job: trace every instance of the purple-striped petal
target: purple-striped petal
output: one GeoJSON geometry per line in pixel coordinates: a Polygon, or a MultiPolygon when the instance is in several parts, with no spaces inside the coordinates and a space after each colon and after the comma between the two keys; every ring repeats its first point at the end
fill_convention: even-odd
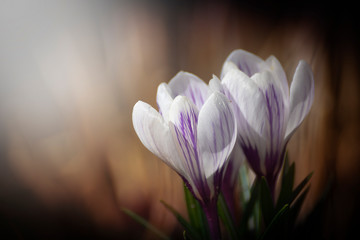
{"type": "MultiPolygon", "coordinates": [[[[279,146],[281,142],[284,137],[285,131],[285,123],[287,119],[287,110],[283,96],[281,90],[275,82],[272,74],[268,70],[260,73],[255,74],[251,79],[257,84],[259,88],[262,92],[265,98],[265,106],[267,118],[267,124],[265,124],[261,135],[265,137],[268,142],[276,139],[276,146],[279,146]]],[[[273,147],[268,150],[274,149],[273,147]]]]}
{"type": "Polygon", "coordinates": [[[201,108],[208,96],[208,86],[199,78],[193,74],[186,72],[180,71],[176,76],[171,79],[168,85],[172,91],[174,97],[180,95],[188,97],[197,107],[199,109],[201,108]]]}
{"type": "Polygon", "coordinates": [[[244,161],[245,161],[245,157],[243,153],[242,149],[239,143],[239,141],[236,141],[233,149],[232,152],[229,157],[228,163],[224,172],[224,176],[222,184],[221,191],[222,193],[233,218],[235,218],[236,208],[236,203],[234,197],[235,190],[238,183],[239,175],[240,168],[244,161]]]}
{"type": "Polygon", "coordinates": [[[199,114],[197,131],[198,135],[198,141],[199,151],[203,164],[206,179],[211,177],[222,169],[234,146],[236,139],[237,132],[236,131],[236,126],[233,113],[229,104],[229,100],[222,94],[218,92],[214,92],[205,103],[199,114]]]}
{"type": "Polygon", "coordinates": [[[312,105],[314,96],[314,83],[313,74],[310,66],[304,61],[300,61],[296,69],[290,89],[290,109],[289,118],[286,131],[286,143],[293,133],[301,123],[305,117],[308,113],[312,105]]]}
{"type": "Polygon", "coordinates": [[[267,58],[266,63],[268,67],[268,68],[274,75],[274,79],[276,83],[279,87],[281,89],[284,100],[287,103],[289,100],[289,86],[288,84],[286,75],[283,69],[283,68],[278,60],[275,56],[271,56],[267,58]]]}
{"type": "Polygon", "coordinates": [[[229,94],[229,98],[232,104],[237,124],[238,134],[238,139],[248,160],[257,174],[265,173],[264,165],[260,165],[260,159],[265,159],[266,149],[266,141],[262,134],[265,128],[268,123],[267,118],[266,100],[263,93],[259,88],[256,83],[245,74],[238,70],[232,70],[226,74],[222,81],[229,94]]]}
{"type": "Polygon", "coordinates": [[[181,159],[181,161],[185,174],[183,176],[189,183],[192,187],[193,192],[198,199],[202,199],[202,196],[210,196],[210,191],[204,179],[204,172],[201,160],[199,158],[198,149],[197,132],[198,110],[191,100],[184,96],[177,96],[174,100],[170,108],[169,115],[169,128],[172,133],[173,139],[177,148],[177,152],[181,159]]]}
{"type": "Polygon", "coordinates": [[[269,72],[267,70],[254,75],[252,79],[259,87],[263,93],[265,98],[265,102],[266,110],[267,114],[266,119],[267,120],[263,130],[262,135],[266,140],[267,145],[266,148],[266,158],[261,159],[261,166],[265,165],[265,169],[270,173],[277,172],[281,165],[282,161],[279,161],[283,146],[283,141],[285,133],[285,124],[287,120],[287,109],[285,106],[284,100],[281,89],[279,87],[273,79],[274,75],[269,72]]]}
{"type": "Polygon", "coordinates": [[[267,112],[266,105],[266,101],[263,93],[255,82],[242,72],[238,70],[233,70],[228,73],[224,78],[222,82],[226,88],[228,93],[230,94],[229,99],[233,102],[234,112],[236,116],[236,119],[240,120],[238,127],[238,131],[242,131],[242,128],[246,127],[245,123],[249,124],[252,129],[260,135],[262,135],[266,122],[267,112]]]}
{"type": "Polygon", "coordinates": [[[245,159],[245,157],[242,149],[241,146],[238,141],[235,144],[231,154],[230,153],[229,160],[229,164],[227,170],[226,168],[226,173],[224,177],[224,182],[226,182],[228,183],[234,187],[237,181],[239,173],[240,166],[244,163],[245,159]],[[230,170],[229,167],[230,163],[231,165],[230,170]]]}
{"type": "Polygon", "coordinates": [[[172,136],[168,126],[160,114],[153,108],[148,104],[138,100],[133,109],[132,117],[134,129],[144,146],[154,154],[164,161],[168,165],[180,174],[183,174],[182,166],[178,154],[174,154],[176,151],[176,145],[174,144],[172,136]]]}
{"type": "Polygon", "coordinates": [[[250,77],[254,74],[258,72],[263,68],[264,62],[262,59],[255,55],[249,52],[239,49],[238,50],[234,50],[228,57],[225,62],[223,66],[221,77],[222,79],[226,74],[226,73],[232,69],[234,69],[232,65],[227,63],[227,62],[231,62],[235,64],[239,70],[240,70],[250,77]]]}

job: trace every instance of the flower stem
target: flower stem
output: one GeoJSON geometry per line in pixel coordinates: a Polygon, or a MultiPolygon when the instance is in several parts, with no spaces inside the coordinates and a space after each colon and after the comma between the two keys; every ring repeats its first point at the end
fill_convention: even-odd
{"type": "Polygon", "coordinates": [[[277,177],[275,176],[276,177],[268,178],[267,181],[272,198],[273,202],[274,204],[276,199],[275,196],[276,198],[275,193],[276,189],[277,177]]]}
{"type": "Polygon", "coordinates": [[[220,240],[221,238],[220,228],[219,224],[219,220],[217,210],[217,201],[212,202],[203,205],[203,207],[208,223],[210,234],[210,239],[213,240],[220,240]]]}

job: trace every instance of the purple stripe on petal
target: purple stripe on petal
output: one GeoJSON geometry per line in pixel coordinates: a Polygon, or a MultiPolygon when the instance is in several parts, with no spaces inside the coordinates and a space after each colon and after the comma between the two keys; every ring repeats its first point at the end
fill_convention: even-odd
{"type": "Polygon", "coordinates": [[[207,166],[206,169],[206,175],[209,176],[225,163],[232,149],[235,142],[236,134],[235,130],[236,128],[234,117],[232,111],[226,98],[223,94],[217,92],[212,94],[204,105],[199,115],[199,125],[198,127],[199,143],[203,161],[206,161],[207,166]]]}
{"type": "Polygon", "coordinates": [[[216,196],[219,191],[223,175],[223,169],[226,167],[228,158],[235,143],[236,137],[236,126],[233,114],[227,98],[222,94],[218,92],[214,92],[205,103],[199,114],[198,132],[199,146],[199,152],[204,169],[205,179],[210,187],[212,196],[216,196]]]}
{"type": "Polygon", "coordinates": [[[263,126],[262,124],[260,130],[260,135],[264,137],[266,144],[265,154],[260,156],[260,164],[261,172],[265,175],[272,171],[278,165],[279,153],[283,145],[283,141],[285,132],[285,107],[284,98],[281,90],[275,81],[272,74],[267,71],[265,71],[258,74],[254,75],[252,79],[257,85],[262,92],[264,97],[265,117],[265,121],[263,126]]]}
{"type": "MultiPolygon", "coordinates": [[[[278,152],[276,164],[269,167],[270,171],[268,171],[268,173],[265,177],[267,180],[273,197],[274,197],[276,184],[277,179],[282,166],[285,154],[286,145],[282,148],[281,152],[278,152]]],[[[273,157],[275,157],[274,155],[273,157]]]]}
{"type": "Polygon", "coordinates": [[[202,160],[200,158],[198,148],[197,129],[198,115],[196,107],[192,104],[188,98],[179,95],[174,101],[170,111],[170,120],[173,124],[171,126],[173,133],[174,140],[177,144],[179,153],[183,158],[184,171],[188,173],[184,178],[190,178],[193,183],[193,192],[197,192],[199,194],[197,198],[203,201],[210,197],[210,189],[206,181],[204,174],[204,168],[202,160]]]}
{"type": "Polygon", "coordinates": [[[268,112],[269,130],[268,136],[267,138],[269,146],[267,150],[265,161],[265,166],[268,172],[273,172],[277,164],[278,166],[279,156],[283,143],[285,126],[284,125],[284,104],[282,100],[281,92],[276,90],[274,84],[270,84],[268,88],[265,91],[266,104],[268,112]]]}
{"type": "MultiPolygon", "coordinates": [[[[182,153],[184,157],[186,167],[190,177],[193,181],[196,189],[200,196],[197,196],[198,199],[202,201],[207,200],[203,197],[210,196],[210,191],[209,187],[203,177],[203,172],[201,163],[197,151],[197,146],[195,146],[184,138],[183,132],[175,126],[176,137],[182,153]]],[[[192,192],[195,192],[194,189],[191,189],[192,192]]]]}
{"type": "Polygon", "coordinates": [[[187,166],[193,178],[201,174],[201,168],[197,151],[196,136],[196,131],[197,117],[193,110],[190,110],[188,113],[180,112],[179,121],[179,126],[175,126],[177,140],[181,148],[186,161],[187,166]]]}
{"type": "Polygon", "coordinates": [[[174,127],[176,135],[176,138],[179,144],[181,151],[183,157],[184,157],[186,168],[188,169],[190,176],[195,176],[194,169],[191,159],[192,161],[192,157],[193,153],[191,151],[190,153],[190,148],[187,143],[187,142],[183,137],[181,134],[181,132],[175,127],[174,127]]]}
{"type": "Polygon", "coordinates": [[[255,148],[245,143],[244,139],[240,136],[239,137],[239,141],[243,151],[249,163],[256,175],[261,176],[265,174],[261,171],[260,164],[260,158],[259,154],[258,149],[255,148]]]}

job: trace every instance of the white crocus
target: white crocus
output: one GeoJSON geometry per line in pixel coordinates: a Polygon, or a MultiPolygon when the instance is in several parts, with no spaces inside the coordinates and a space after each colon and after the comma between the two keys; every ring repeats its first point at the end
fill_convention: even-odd
{"type": "Polygon", "coordinates": [[[134,128],[137,134],[144,146],[161,159],[181,176],[196,198],[201,202],[206,202],[211,200],[217,196],[223,176],[223,172],[236,140],[236,125],[231,107],[229,101],[223,94],[216,92],[207,97],[208,93],[207,85],[195,76],[188,73],[181,72],[171,80],[169,84],[162,83],[158,88],[157,101],[160,109],[160,113],[148,104],[141,101],[137,102],[134,107],[132,116],[134,128]],[[179,95],[174,91],[181,90],[183,94],[179,95]],[[198,84],[202,85],[206,88],[195,86],[198,84]]]}
{"type": "Polygon", "coordinates": [[[146,103],[140,101],[135,104],[132,116],[134,129],[144,146],[162,160],[180,175],[196,199],[198,199],[207,217],[212,238],[217,240],[220,236],[220,231],[217,213],[217,200],[229,156],[235,144],[237,132],[234,116],[228,98],[220,92],[209,93],[208,85],[191,73],[180,72],[168,84],[163,83],[158,87],[157,100],[159,112],[146,103]]]}
{"type": "Polygon", "coordinates": [[[314,83],[312,70],[308,64],[304,61],[300,61],[297,67],[290,88],[290,92],[285,72],[279,62],[274,56],[271,56],[265,61],[251,53],[241,50],[236,50],[232,52],[224,63],[221,75],[221,81],[215,76],[210,82],[210,87],[214,90],[222,92],[230,99],[237,123],[238,135],[238,140],[251,167],[258,176],[265,176],[273,193],[274,191],[278,174],[281,168],[287,143],[294,132],[302,122],[310,110],[314,96],[314,83]]]}

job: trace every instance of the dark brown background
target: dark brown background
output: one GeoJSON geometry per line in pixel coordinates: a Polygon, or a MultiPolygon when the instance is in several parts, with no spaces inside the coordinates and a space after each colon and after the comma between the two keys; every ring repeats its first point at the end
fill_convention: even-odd
{"type": "Polygon", "coordinates": [[[359,17],[346,1],[324,4],[315,2],[231,1],[212,2],[190,1],[73,1],[58,2],[38,1],[4,1],[0,9],[0,142],[0,238],[17,239],[65,239],[72,238],[103,239],[138,239],[155,237],[122,213],[121,208],[126,207],[140,214],[165,232],[181,239],[181,228],[159,202],[161,198],[181,212],[185,210],[180,179],[158,159],[145,149],[135,134],[131,120],[132,106],[140,99],[155,106],[156,89],[159,83],[168,81],[180,70],[192,72],[208,83],[213,74],[219,75],[223,61],[232,50],[242,48],[265,58],[273,53],[282,63],[290,82],[298,61],[303,58],[313,67],[315,81],[315,99],[310,113],[289,143],[289,157],[297,163],[296,183],[314,170],[310,191],[300,216],[299,238],[305,237],[331,239],[349,238],[359,224],[360,142],[359,17]]]}

